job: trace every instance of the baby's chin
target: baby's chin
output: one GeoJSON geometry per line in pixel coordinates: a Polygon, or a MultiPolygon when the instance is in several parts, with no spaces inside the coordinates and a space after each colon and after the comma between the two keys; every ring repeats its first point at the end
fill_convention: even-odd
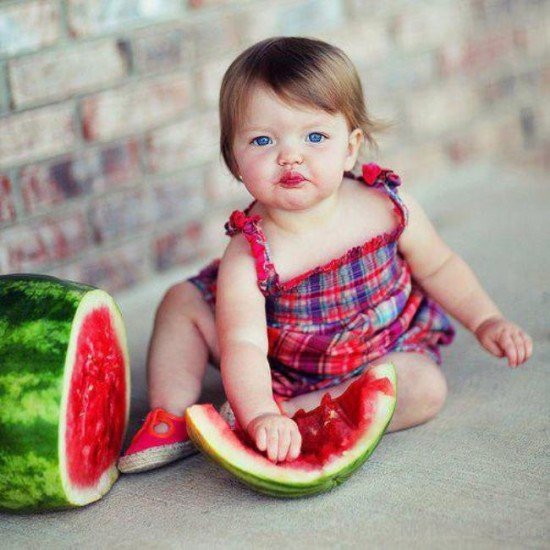
{"type": "MultiPolygon", "coordinates": [[[[311,189],[309,189],[307,185],[303,187],[294,189],[280,188],[274,195],[263,204],[268,208],[272,208],[290,211],[294,211],[298,212],[314,208],[331,197],[323,196],[311,189]]],[[[258,202],[262,202],[260,198],[258,202]]]]}

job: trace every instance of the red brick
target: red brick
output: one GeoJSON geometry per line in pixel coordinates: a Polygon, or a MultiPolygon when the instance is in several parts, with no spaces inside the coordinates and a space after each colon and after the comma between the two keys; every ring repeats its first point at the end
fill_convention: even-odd
{"type": "Polygon", "coordinates": [[[55,218],[51,217],[21,226],[10,228],[4,231],[2,237],[5,266],[0,271],[14,272],[35,271],[57,261],[67,260],[86,248],[89,242],[86,219],[83,211],[77,211],[55,218]]]}
{"type": "Polygon", "coordinates": [[[150,225],[154,215],[150,206],[150,197],[146,189],[136,189],[114,195],[110,194],[93,201],[90,213],[90,218],[95,242],[99,243],[108,242],[115,238],[120,238],[134,235],[150,225]]]}
{"type": "Polygon", "coordinates": [[[211,161],[207,166],[205,186],[207,199],[209,202],[228,203],[234,204],[237,201],[244,203],[253,199],[246,189],[243,183],[235,179],[219,158],[211,161]]]}
{"type": "Polygon", "coordinates": [[[343,26],[320,34],[319,38],[327,41],[343,50],[357,67],[361,67],[373,63],[386,60],[390,52],[391,46],[389,34],[385,25],[381,24],[379,20],[370,18],[350,22],[343,26]],[[366,37],[368,37],[368,47],[366,47],[366,37]]]}
{"type": "Polygon", "coordinates": [[[406,104],[408,120],[412,130],[420,135],[425,134],[433,136],[438,136],[463,125],[475,116],[479,109],[480,102],[471,88],[458,82],[449,84],[441,87],[422,90],[408,94],[406,104]]]}
{"type": "Polygon", "coordinates": [[[209,212],[209,215],[203,219],[203,255],[213,257],[221,257],[229,243],[229,238],[225,233],[225,224],[228,220],[232,211],[235,209],[243,210],[251,201],[245,201],[237,205],[229,205],[229,208],[225,208],[209,212]]]}
{"type": "Polygon", "coordinates": [[[488,82],[482,85],[480,91],[481,97],[486,104],[495,104],[493,103],[511,96],[517,92],[518,83],[516,75],[509,74],[488,82]]]}
{"type": "Polygon", "coordinates": [[[132,52],[133,66],[138,73],[143,74],[172,70],[179,68],[189,69],[194,63],[194,46],[191,33],[188,28],[176,28],[166,27],[158,29],[153,30],[133,34],[129,42],[129,46],[132,52]]]}
{"type": "Polygon", "coordinates": [[[469,139],[465,139],[466,136],[462,135],[452,139],[446,144],[445,148],[450,160],[455,164],[461,164],[470,160],[475,154],[475,150],[473,142],[469,139]]]}
{"type": "Polygon", "coordinates": [[[123,78],[126,74],[126,64],[117,45],[113,39],[79,45],[74,45],[67,49],[63,50],[50,51],[21,58],[12,61],[9,66],[12,95],[12,102],[16,107],[68,97],[78,93],[96,90],[104,86],[115,83],[123,78]]]}
{"type": "Polygon", "coordinates": [[[284,35],[317,35],[330,29],[337,29],[348,24],[345,17],[345,11],[344,0],[303,0],[292,2],[254,2],[244,11],[237,16],[235,24],[243,43],[248,46],[258,41],[271,36],[284,35]]]}
{"type": "Polygon", "coordinates": [[[198,9],[201,8],[206,8],[214,6],[224,5],[231,4],[237,4],[242,3],[242,0],[187,0],[187,3],[190,8],[198,9]]]}
{"type": "Polygon", "coordinates": [[[549,15],[547,15],[539,21],[532,22],[523,29],[523,35],[525,42],[521,44],[521,36],[522,31],[517,30],[516,41],[520,43],[519,47],[524,49],[525,52],[531,57],[540,57],[544,59],[548,59],[548,52],[550,40],[549,21],[549,15]]]}
{"type": "Polygon", "coordinates": [[[0,43],[0,55],[13,55],[25,51],[37,50],[50,45],[58,41],[61,35],[61,17],[58,1],[48,0],[36,0],[38,1],[22,2],[0,7],[0,27],[2,31],[2,39],[0,43]]]}
{"type": "MultiPolygon", "coordinates": [[[[514,17],[518,18],[529,14],[534,15],[538,7],[536,2],[517,2],[506,0],[470,0],[470,4],[472,8],[475,23],[479,26],[495,25],[514,17]]],[[[544,5],[546,2],[539,2],[540,5],[544,5]]]]}
{"type": "Polygon", "coordinates": [[[172,120],[188,111],[193,104],[193,91],[191,77],[188,73],[181,76],[159,78],[125,86],[125,87],[100,93],[86,98],[82,102],[82,112],[85,138],[89,140],[106,140],[123,135],[146,130],[152,127],[172,120]]]}
{"type": "Polygon", "coordinates": [[[469,27],[469,15],[466,7],[462,2],[438,4],[433,3],[425,4],[411,3],[396,16],[390,24],[390,30],[393,35],[398,46],[407,51],[432,48],[445,44],[459,36],[469,27]]]}
{"type": "Polygon", "coordinates": [[[236,24],[239,32],[242,35],[243,43],[247,46],[271,36],[276,36],[281,34],[281,7],[274,2],[271,3],[263,2],[260,4],[252,5],[242,12],[236,24]]]}
{"type": "Polygon", "coordinates": [[[360,77],[365,84],[365,92],[368,102],[374,97],[379,99],[403,93],[403,89],[409,92],[416,89],[420,89],[432,86],[437,75],[437,65],[431,51],[420,52],[407,56],[395,56],[382,63],[373,70],[372,66],[368,66],[363,70],[359,70],[360,77]]]}
{"type": "Polygon", "coordinates": [[[550,63],[547,62],[546,65],[543,64],[540,70],[541,77],[542,91],[546,91],[550,90],[550,63]]]}
{"type": "MultiPolygon", "coordinates": [[[[280,6],[280,26],[282,35],[297,35],[310,34],[314,28],[316,33],[336,28],[346,24],[345,13],[346,9],[343,0],[317,0],[313,2],[310,0],[305,0],[300,2],[292,2],[287,5],[284,4],[280,6]]],[[[261,25],[261,19],[256,23],[261,25]]]]}
{"type": "Polygon", "coordinates": [[[432,139],[427,142],[419,143],[414,146],[403,147],[384,152],[380,158],[375,161],[381,165],[389,167],[399,175],[403,183],[405,190],[410,186],[421,186],[426,181],[435,181],[438,175],[445,173],[449,168],[449,160],[440,142],[434,143],[432,139]]]}
{"type": "Polygon", "coordinates": [[[500,28],[490,32],[485,32],[480,35],[476,35],[462,43],[456,42],[445,45],[441,50],[439,58],[441,75],[447,76],[459,73],[470,75],[476,74],[489,69],[505,58],[508,62],[516,47],[512,29],[508,28],[500,28]]]}
{"type": "Polygon", "coordinates": [[[15,220],[16,214],[14,199],[10,178],[4,174],[0,174],[0,224],[1,224],[15,220]]]}
{"type": "Polygon", "coordinates": [[[0,165],[6,165],[31,161],[65,152],[75,146],[76,138],[73,120],[73,109],[72,105],[64,103],[9,116],[0,119],[0,165]]]}
{"type": "Polygon", "coordinates": [[[7,68],[5,64],[1,64],[0,67],[0,115],[10,110],[10,100],[9,87],[7,79],[7,68]]]}
{"type": "Polygon", "coordinates": [[[240,45],[238,28],[236,20],[237,15],[228,13],[221,17],[218,11],[195,20],[192,28],[194,35],[196,56],[199,62],[204,62],[205,60],[224,55],[233,50],[237,50],[240,45]]]}
{"type": "Polygon", "coordinates": [[[521,124],[521,118],[519,108],[516,107],[515,109],[511,109],[500,117],[494,123],[497,128],[497,138],[498,148],[501,152],[513,154],[526,149],[521,124]]]}
{"type": "Polygon", "coordinates": [[[148,155],[148,166],[151,171],[171,170],[189,162],[197,163],[217,157],[219,146],[219,128],[217,112],[209,112],[159,129],[150,133],[146,140],[146,148],[148,155]]]}
{"type": "Polygon", "coordinates": [[[205,195],[203,170],[194,168],[181,175],[174,177],[169,180],[156,185],[151,189],[152,195],[152,208],[156,222],[161,223],[174,220],[183,220],[197,217],[204,213],[207,204],[205,195]]]}
{"type": "Polygon", "coordinates": [[[223,58],[211,60],[201,64],[198,68],[198,93],[202,106],[209,108],[217,107],[218,103],[221,84],[223,76],[234,58],[230,57],[223,57],[223,58]]]}
{"type": "Polygon", "coordinates": [[[61,203],[72,198],[102,192],[127,183],[139,177],[140,171],[137,142],[132,140],[124,143],[114,144],[100,149],[88,150],[80,154],[67,157],[59,161],[28,165],[22,168],[19,180],[26,211],[32,213],[49,206],[61,203]]]}
{"type": "Polygon", "coordinates": [[[182,0],[159,0],[143,2],[132,0],[67,0],[69,29],[74,36],[84,36],[95,35],[119,31],[127,31],[129,28],[146,25],[172,19],[181,16],[185,11],[182,0]]]}
{"type": "Polygon", "coordinates": [[[84,258],[66,265],[49,270],[48,274],[65,279],[72,280],[92,285],[112,293],[132,286],[143,280],[148,273],[147,254],[147,247],[142,238],[136,242],[129,243],[113,249],[103,251],[94,249],[87,254],[84,258]]]}
{"type": "Polygon", "coordinates": [[[471,148],[475,151],[478,156],[487,156],[494,155],[499,147],[500,138],[498,134],[501,130],[500,124],[496,123],[494,119],[490,118],[483,119],[481,118],[472,123],[468,135],[465,131],[458,139],[469,142],[471,148]]]}
{"type": "Polygon", "coordinates": [[[163,271],[175,266],[184,264],[189,262],[204,254],[204,239],[203,235],[204,229],[202,222],[199,220],[195,220],[178,229],[171,230],[153,240],[153,252],[155,259],[155,265],[158,270],[163,271]]]}
{"type": "Polygon", "coordinates": [[[393,4],[388,2],[374,2],[371,0],[347,0],[348,9],[350,16],[354,19],[364,18],[367,13],[370,18],[377,18],[386,17],[396,10],[393,4]]]}

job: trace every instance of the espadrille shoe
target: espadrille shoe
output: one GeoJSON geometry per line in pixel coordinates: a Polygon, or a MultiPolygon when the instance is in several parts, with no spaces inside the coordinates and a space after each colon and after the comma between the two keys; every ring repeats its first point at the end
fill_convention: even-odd
{"type": "Polygon", "coordinates": [[[154,469],[199,452],[188,436],[184,417],[178,417],[160,408],[156,408],[148,413],[141,428],[136,434],[126,452],[118,461],[118,470],[123,473],[136,473],[154,469]],[[160,423],[168,424],[168,430],[163,433],[158,433],[153,429],[160,423]]]}

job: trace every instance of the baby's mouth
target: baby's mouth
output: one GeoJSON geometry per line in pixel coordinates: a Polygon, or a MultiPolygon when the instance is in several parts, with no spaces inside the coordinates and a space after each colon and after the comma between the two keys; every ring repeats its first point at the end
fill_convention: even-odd
{"type": "Polygon", "coordinates": [[[287,172],[281,178],[279,183],[284,186],[294,186],[298,185],[306,179],[300,174],[296,172],[287,172]]]}

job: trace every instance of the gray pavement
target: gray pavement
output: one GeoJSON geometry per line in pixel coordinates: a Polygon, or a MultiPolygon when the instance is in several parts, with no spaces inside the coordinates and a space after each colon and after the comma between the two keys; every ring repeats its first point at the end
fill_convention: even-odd
{"type": "MultiPolygon", "coordinates": [[[[254,493],[201,454],[152,472],[121,477],[104,499],[80,510],[25,516],[0,514],[0,548],[279,548],[330,548],[550,548],[549,526],[548,387],[550,351],[550,188],[547,176],[492,164],[478,164],[465,167],[412,192],[419,198],[447,243],[469,263],[504,313],[527,330],[536,342],[531,362],[515,370],[483,351],[473,337],[459,326],[455,344],[445,349],[443,370],[449,382],[450,393],[443,411],[430,423],[384,436],[370,460],[343,485],[324,495],[298,500],[279,500],[254,493]]],[[[117,297],[126,320],[132,361],[133,395],[128,439],[147,410],[144,369],[145,354],[155,308],[167,286],[194,271],[194,266],[188,270],[171,272],[117,297]]],[[[201,401],[223,402],[223,390],[218,372],[209,367],[201,401]]]]}

